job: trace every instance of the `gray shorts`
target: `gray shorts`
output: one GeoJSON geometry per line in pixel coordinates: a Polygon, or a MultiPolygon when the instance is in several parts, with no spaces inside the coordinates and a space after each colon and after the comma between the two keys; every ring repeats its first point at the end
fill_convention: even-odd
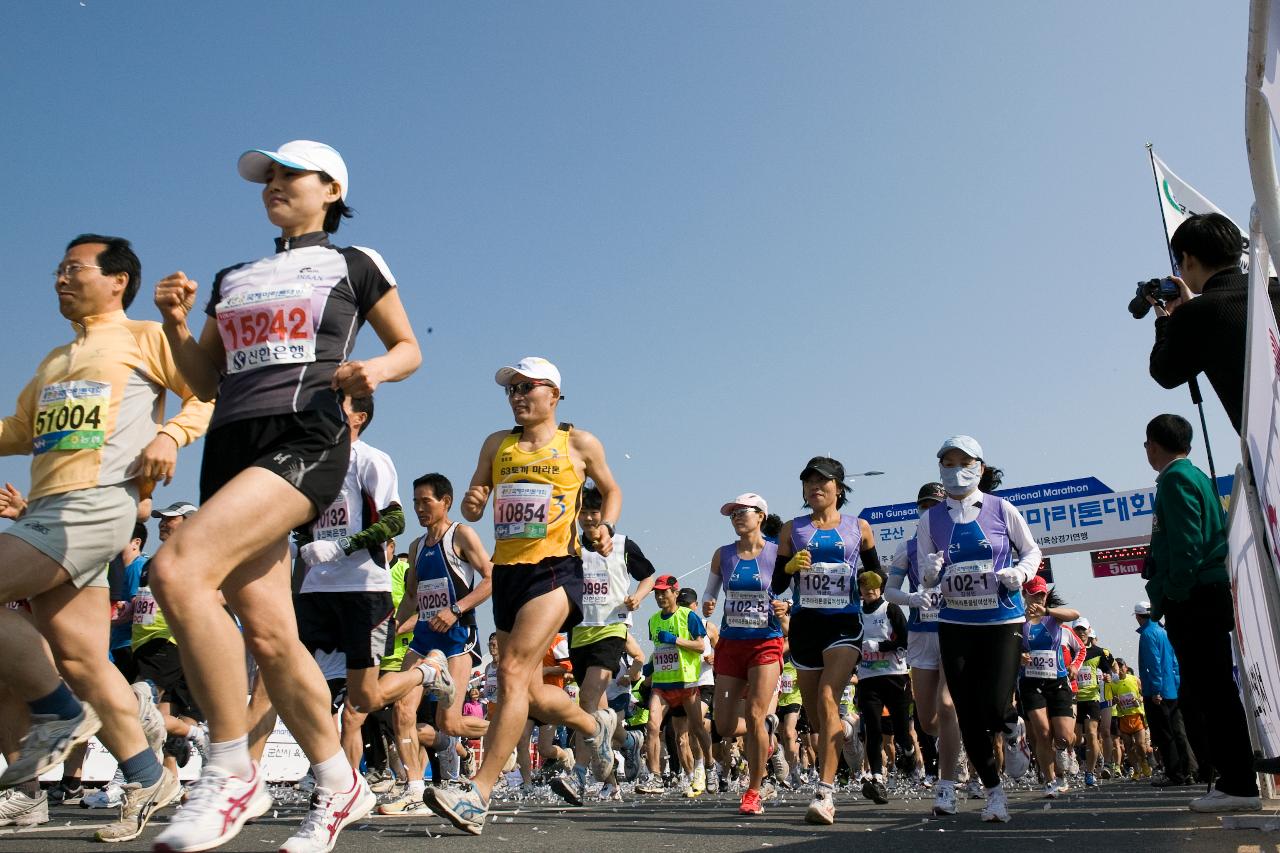
{"type": "Polygon", "coordinates": [[[137,517],[137,487],[130,483],[95,487],[42,497],[31,501],[24,516],[2,533],[22,540],[43,553],[67,570],[75,588],[108,586],[107,565],[129,543],[137,517]]]}

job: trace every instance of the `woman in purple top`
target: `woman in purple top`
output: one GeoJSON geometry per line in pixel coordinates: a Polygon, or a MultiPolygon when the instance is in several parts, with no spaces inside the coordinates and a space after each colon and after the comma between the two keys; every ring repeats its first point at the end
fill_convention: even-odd
{"type": "Polygon", "coordinates": [[[740,814],[753,815],[763,814],[760,787],[765,776],[770,735],[764,722],[777,691],[782,668],[784,602],[777,602],[770,588],[778,546],[764,538],[761,528],[767,513],[767,503],[758,495],[748,492],[721,506],[721,515],[730,518],[738,540],[719,548],[712,557],[703,601],[715,602],[723,586],[725,594],[724,616],[714,659],[715,685],[715,725],[720,735],[728,740],[745,735],[750,781],[740,803],[740,814]],[[745,698],[745,719],[739,708],[745,698]]]}

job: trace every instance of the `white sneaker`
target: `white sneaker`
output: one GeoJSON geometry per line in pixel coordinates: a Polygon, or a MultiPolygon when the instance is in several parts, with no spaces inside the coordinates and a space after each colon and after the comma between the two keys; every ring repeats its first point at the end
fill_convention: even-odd
{"type": "Polygon", "coordinates": [[[979,778],[970,778],[964,785],[962,789],[966,796],[972,799],[986,799],[987,793],[979,778]]]}
{"type": "Polygon", "coordinates": [[[1008,822],[1010,818],[1007,806],[1007,795],[1002,783],[995,787],[987,790],[987,801],[980,818],[985,822],[1008,822]]]}
{"type": "Polygon", "coordinates": [[[9,788],[40,777],[44,773],[62,763],[73,748],[87,740],[99,730],[101,723],[97,715],[89,704],[82,702],[80,715],[66,721],[54,715],[32,714],[27,734],[21,739],[19,756],[13,763],[9,764],[0,776],[0,788],[9,788]]]}
{"type": "Polygon", "coordinates": [[[7,789],[0,793],[0,826],[33,826],[49,822],[48,797],[44,791],[40,791],[37,796],[32,797],[16,789],[7,789]]]}
{"type": "Polygon", "coordinates": [[[421,793],[413,793],[406,788],[399,797],[387,801],[377,807],[378,814],[385,815],[408,815],[427,814],[431,812],[423,801],[421,793]]]}
{"type": "MultiPolygon", "coordinates": [[[[597,734],[584,740],[591,751],[589,769],[597,780],[607,780],[614,771],[614,751],[611,744],[617,725],[617,714],[613,709],[603,708],[592,713],[598,724],[597,734]]],[[[705,789],[705,775],[703,781],[705,789]]]]}
{"type": "Polygon", "coordinates": [[[254,762],[252,778],[239,778],[216,766],[206,766],[195,784],[189,788],[186,804],[171,817],[168,826],[155,838],[154,849],[168,853],[181,853],[212,849],[235,837],[247,821],[260,816],[272,807],[272,799],[266,789],[260,767],[254,762]]]}
{"type": "Polygon", "coordinates": [[[448,666],[448,660],[440,650],[434,649],[415,666],[423,673],[425,694],[431,698],[435,698],[442,707],[449,707],[452,703],[454,696],[455,688],[448,666]]]}
{"type": "Polygon", "coordinates": [[[1047,799],[1057,799],[1059,791],[1057,778],[1048,782],[1045,786],[1043,797],[1047,799]]]}
{"type": "Polygon", "coordinates": [[[805,816],[805,822],[810,824],[829,825],[833,824],[835,815],[834,799],[830,792],[818,792],[809,803],[805,816]]]}
{"type": "Polygon", "coordinates": [[[1059,794],[1066,794],[1070,789],[1068,777],[1062,776],[1057,778],[1057,790],[1059,794]]]}
{"type": "Polygon", "coordinates": [[[1080,772],[1079,758],[1074,749],[1069,750],[1070,766],[1070,775],[1078,775],[1080,772]]]}
{"type": "Polygon", "coordinates": [[[948,816],[957,814],[957,799],[954,784],[938,784],[936,791],[932,811],[935,816],[948,816]]]}
{"type": "Polygon", "coordinates": [[[195,751],[200,755],[203,762],[207,762],[209,755],[209,749],[210,741],[206,723],[199,723],[192,726],[190,731],[187,737],[195,751]]]}
{"type": "Polygon", "coordinates": [[[376,806],[376,797],[363,777],[353,770],[351,786],[344,792],[334,792],[318,784],[312,795],[307,815],[298,831],[279,848],[280,853],[328,853],[333,850],[339,833],[347,825],[366,816],[376,806]]]}
{"type": "Polygon", "coordinates": [[[96,809],[119,808],[123,799],[123,788],[125,780],[122,772],[118,768],[110,782],[105,786],[89,793],[84,796],[80,804],[82,808],[96,809]]]}
{"type": "Polygon", "coordinates": [[[1055,756],[1054,763],[1056,772],[1058,776],[1062,776],[1067,775],[1070,771],[1070,758],[1068,752],[1065,748],[1059,748],[1055,750],[1055,756]]]}
{"type": "Polygon", "coordinates": [[[1240,812],[1261,810],[1261,802],[1259,796],[1236,796],[1224,793],[1215,788],[1208,793],[1191,801],[1190,807],[1193,812],[1205,813],[1240,812]]]}

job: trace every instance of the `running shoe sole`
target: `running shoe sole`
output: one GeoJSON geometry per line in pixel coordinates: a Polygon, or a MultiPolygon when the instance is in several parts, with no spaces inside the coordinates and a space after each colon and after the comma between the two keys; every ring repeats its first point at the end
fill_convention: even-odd
{"type": "Polygon", "coordinates": [[[583,798],[570,781],[561,776],[556,776],[550,783],[551,790],[572,806],[582,806],[584,802],[583,798]]]}

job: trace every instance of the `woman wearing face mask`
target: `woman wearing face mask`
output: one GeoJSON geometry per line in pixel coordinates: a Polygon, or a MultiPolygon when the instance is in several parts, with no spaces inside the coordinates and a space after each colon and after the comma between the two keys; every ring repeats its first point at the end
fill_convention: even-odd
{"type": "Polygon", "coordinates": [[[986,822],[1008,821],[1007,796],[1002,786],[991,735],[1005,731],[1019,668],[1025,610],[1020,588],[1036,574],[1042,556],[1024,519],[1009,502],[978,490],[985,469],[982,450],[976,439],[961,435],[947,439],[937,453],[946,500],[923,514],[917,530],[917,558],[925,587],[940,586],[944,601],[938,617],[940,654],[945,678],[954,701],[964,746],[987,791],[987,802],[981,817],[986,822]]]}
{"type": "MultiPolygon", "coordinates": [[[[921,726],[927,734],[937,737],[938,775],[933,811],[934,816],[955,815],[957,808],[956,783],[960,736],[955,708],[942,671],[938,637],[938,619],[941,594],[936,587],[924,588],[916,552],[917,539],[913,536],[894,556],[883,598],[894,604],[909,607],[907,661],[910,671],[911,686],[921,726]]],[[[941,483],[933,482],[922,485],[918,493],[917,514],[922,518],[929,509],[945,501],[947,493],[941,483]]]]}
{"type": "Polygon", "coordinates": [[[817,727],[820,779],[804,820],[809,823],[828,824],[834,823],[834,777],[844,734],[838,701],[859,661],[862,636],[861,603],[856,579],[861,567],[880,573],[873,535],[867,522],[841,512],[848,491],[843,464],[829,457],[813,457],[800,473],[804,503],[812,511],[787,523],[779,533],[778,568],[773,572],[772,587],[776,595],[793,586],[793,607],[789,629],[789,644],[798,675],[803,705],[811,725],[817,727]]]}

